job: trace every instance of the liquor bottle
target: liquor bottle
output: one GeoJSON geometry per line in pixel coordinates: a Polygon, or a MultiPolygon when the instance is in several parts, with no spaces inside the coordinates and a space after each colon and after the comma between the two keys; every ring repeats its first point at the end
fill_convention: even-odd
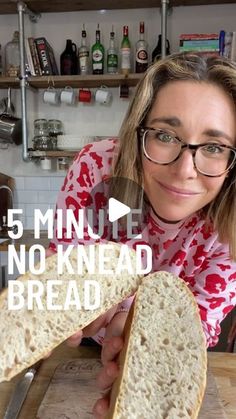
{"type": "Polygon", "coordinates": [[[103,74],[104,72],[104,57],[105,53],[103,45],[101,43],[100,39],[100,35],[99,24],[98,24],[96,32],[96,41],[94,45],[92,47],[92,73],[95,74],[103,74]]]}
{"type": "Polygon", "coordinates": [[[144,22],[140,22],[140,35],[139,39],[136,44],[136,73],[142,73],[146,71],[148,66],[148,45],[145,39],[144,38],[144,22]]]}
{"type": "Polygon", "coordinates": [[[112,26],[112,30],[110,33],[110,44],[107,53],[107,73],[112,74],[114,74],[118,72],[118,55],[117,51],[115,47],[115,34],[112,26]]]}
{"type": "MultiPolygon", "coordinates": [[[[158,61],[161,57],[162,53],[162,46],[161,48],[162,40],[162,36],[160,33],[158,37],[158,42],[155,48],[152,53],[152,62],[158,61]]],[[[168,39],[166,39],[166,55],[169,55],[170,53],[170,44],[168,39]]]]}
{"type": "Polygon", "coordinates": [[[77,64],[76,45],[70,39],[66,39],[66,47],[60,57],[60,69],[61,75],[76,75],[77,73],[77,64]]]}
{"type": "Polygon", "coordinates": [[[131,46],[130,41],[128,35],[128,26],[124,26],[123,29],[123,37],[121,45],[121,64],[120,69],[121,67],[121,73],[126,74],[126,75],[130,73],[131,69],[131,46]]]}
{"type": "Polygon", "coordinates": [[[86,33],[85,26],[83,23],[82,37],[81,46],[78,51],[78,64],[79,70],[81,75],[84,75],[89,74],[89,49],[86,43],[86,38],[87,34],[86,33]]]}

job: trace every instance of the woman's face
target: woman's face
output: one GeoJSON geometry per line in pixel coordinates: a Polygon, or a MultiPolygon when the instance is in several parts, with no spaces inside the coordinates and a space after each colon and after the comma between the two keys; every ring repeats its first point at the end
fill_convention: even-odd
{"type": "MultiPolygon", "coordinates": [[[[198,144],[211,142],[235,146],[236,128],[235,108],[232,99],[218,86],[204,82],[176,81],[168,84],[160,90],[146,121],[145,126],[157,129],[166,129],[173,132],[187,144],[198,144]]],[[[227,173],[215,178],[205,176],[197,172],[194,166],[191,150],[185,149],[178,160],[168,165],[162,165],[151,162],[143,155],[142,160],[144,175],[144,188],[151,204],[158,216],[169,222],[177,222],[187,217],[210,203],[218,194],[224,182],[227,173]]]]}

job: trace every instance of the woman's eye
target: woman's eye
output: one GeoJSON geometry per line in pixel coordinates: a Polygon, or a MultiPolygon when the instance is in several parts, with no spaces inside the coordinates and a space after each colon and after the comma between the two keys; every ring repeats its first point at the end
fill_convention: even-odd
{"type": "Polygon", "coordinates": [[[156,138],[161,141],[161,142],[166,143],[176,142],[176,138],[168,133],[163,132],[159,133],[161,132],[157,133],[156,132],[155,138],[156,138]]]}
{"type": "Polygon", "coordinates": [[[224,147],[223,147],[219,145],[214,144],[210,144],[204,147],[204,148],[207,153],[211,154],[215,154],[224,153],[225,151],[224,147]]]}

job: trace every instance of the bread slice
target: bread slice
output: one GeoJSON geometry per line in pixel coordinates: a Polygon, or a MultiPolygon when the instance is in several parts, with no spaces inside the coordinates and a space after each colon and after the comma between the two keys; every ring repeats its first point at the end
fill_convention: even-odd
{"type": "Polygon", "coordinates": [[[127,320],[125,334],[125,346],[120,355],[120,374],[113,386],[111,394],[111,405],[106,419],[162,419],[197,418],[198,413],[204,393],[206,381],[207,358],[206,353],[206,343],[196,302],[192,294],[184,282],[180,279],[167,272],[160,272],[148,275],[138,289],[134,304],[127,320]]]}
{"type": "MultiPolygon", "coordinates": [[[[21,310],[8,310],[8,289],[4,290],[0,296],[0,381],[8,380],[43,357],[75,332],[83,328],[98,317],[136,291],[141,281],[142,276],[136,274],[136,256],[133,250],[128,250],[134,274],[124,271],[119,274],[99,274],[99,258],[101,246],[108,246],[98,243],[95,247],[95,274],[90,274],[84,265],[83,275],[70,274],[65,270],[60,276],[57,272],[57,254],[46,259],[46,267],[44,273],[39,275],[34,275],[27,273],[18,278],[25,286],[31,280],[40,280],[45,285],[49,279],[63,280],[61,285],[53,288],[59,292],[58,303],[64,303],[69,280],[76,280],[79,289],[80,301],[83,302],[83,287],[86,280],[91,279],[98,281],[101,293],[101,303],[99,308],[92,310],[78,309],[73,306],[68,310],[40,310],[35,303],[32,311],[25,305],[21,310]]],[[[120,245],[113,243],[109,243],[109,260],[105,267],[115,272],[121,249],[120,245]]],[[[71,251],[70,260],[75,272],[77,272],[77,247],[71,251]]],[[[44,309],[46,305],[46,287],[42,298],[44,309]]],[[[89,254],[89,246],[85,246],[86,254],[89,254]]],[[[26,302],[27,294],[27,288],[23,294],[26,302]]]]}

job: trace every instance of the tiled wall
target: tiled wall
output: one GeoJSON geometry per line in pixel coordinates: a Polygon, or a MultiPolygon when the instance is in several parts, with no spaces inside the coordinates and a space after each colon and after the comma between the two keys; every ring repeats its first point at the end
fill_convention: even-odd
{"type": "MultiPolygon", "coordinates": [[[[34,229],[34,209],[40,209],[43,214],[46,210],[50,208],[54,209],[58,193],[62,185],[65,175],[64,173],[62,176],[52,177],[54,176],[34,177],[15,177],[14,205],[14,208],[19,208],[23,210],[23,216],[19,217],[22,221],[25,229],[34,229]]],[[[41,228],[46,229],[46,226],[41,228]]]]}

